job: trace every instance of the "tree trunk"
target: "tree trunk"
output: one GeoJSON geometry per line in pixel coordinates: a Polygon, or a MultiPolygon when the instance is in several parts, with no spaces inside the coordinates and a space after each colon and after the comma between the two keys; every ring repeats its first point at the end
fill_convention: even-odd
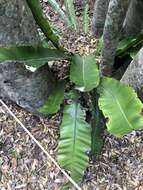
{"type": "MultiPolygon", "coordinates": [[[[14,62],[8,62],[6,63],[0,63],[0,97],[7,98],[15,102],[22,107],[34,113],[38,113],[37,109],[42,106],[49,95],[49,93],[53,87],[54,83],[53,82],[53,77],[49,69],[48,64],[40,68],[34,73],[26,69],[25,64],[14,62]]],[[[20,46],[31,45],[36,46],[39,42],[39,37],[37,32],[37,28],[32,15],[27,5],[25,0],[0,0],[0,47],[15,46],[20,46]]]]}
{"type": "Polygon", "coordinates": [[[124,25],[124,32],[125,36],[133,36],[139,33],[143,28],[143,0],[132,0],[128,10],[124,25]]]}
{"type": "Polygon", "coordinates": [[[120,36],[123,23],[125,19],[126,13],[127,12],[130,0],[110,0],[109,6],[106,18],[103,36],[103,44],[104,46],[102,51],[101,70],[104,75],[112,76],[111,75],[113,67],[116,50],[120,36]]]}
{"type": "MultiPolygon", "coordinates": [[[[97,36],[102,34],[102,31],[104,26],[103,37],[103,46],[101,62],[100,67],[103,75],[111,76],[114,77],[112,72],[114,68],[114,61],[119,39],[120,39],[121,35],[125,35],[126,37],[133,36],[137,34],[143,30],[143,0],[112,0],[108,1],[102,0],[96,0],[95,4],[92,27],[93,33],[96,37],[97,36]]],[[[120,73],[119,76],[122,77],[121,81],[129,85],[134,88],[137,92],[140,98],[143,100],[143,48],[142,48],[135,59],[131,62],[127,69],[125,63],[123,67],[119,68],[118,72],[120,73]]]]}
{"type": "Polygon", "coordinates": [[[99,37],[103,34],[103,32],[105,21],[108,8],[109,2],[109,0],[96,0],[94,7],[93,17],[92,22],[92,32],[94,36],[99,37]]]}

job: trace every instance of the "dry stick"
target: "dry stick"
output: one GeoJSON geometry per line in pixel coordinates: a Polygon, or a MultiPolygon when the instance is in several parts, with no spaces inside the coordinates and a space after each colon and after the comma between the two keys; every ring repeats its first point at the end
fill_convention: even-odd
{"type": "Polygon", "coordinates": [[[51,156],[43,147],[27,129],[22,123],[15,115],[1,99],[0,98],[0,103],[4,106],[11,116],[14,118],[17,123],[19,123],[19,124],[30,137],[39,147],[47,156],[55,165],[64,175],[76,188],[76,189],[81,190],[82,190],[74,180],[62,169],[61,168],[58,164],[51,156]]]}

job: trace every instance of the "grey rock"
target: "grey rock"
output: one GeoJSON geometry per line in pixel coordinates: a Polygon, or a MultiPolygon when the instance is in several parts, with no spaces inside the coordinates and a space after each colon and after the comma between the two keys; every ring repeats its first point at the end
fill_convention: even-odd
{"type": "Polygon", "coordinates": [[[143,100],[143,47],[139,52],[135,58],[130,64],[123,76],[121,80],[123,82],[130,85],[132,87],[138,92],[139,97],[143,100]]]}
{"type": "Polygon", "coordinates": [[[34,45],[38,44],[39,40],[38,34],[37,32],[37,28],[33,18],[32,14],[27,5],[25,0],[0,0],[0,46],[16,46],[23,45],[34,45]]]}
{"type": "MultiPolygon", "coordinates": [[[[43,105],[54,85],[54,80],[48,65],[43,66],[33,73],[25,68],[24,63],[12,62],[5,62],[0,64],[0,97],[9,99],[15,102],[20,106],[27,110],[37,114],[38,113],[37,109],[42,105],[43,105]]],[[[26,46],[30,45],[37,46],[39,42],[39,38],[36,25],[31,12],[27,5],[25,0],[0,0],[0,47],[21,46],[26,46]]]]}
{"type": "Polygon", "coordinates": [[[26,69],[25,70],[25,65],[15,62],[4,63],[0,64],[0,94],[3,98],[7,98],[15,102],[22,107],[29,111],[34,112],[36,113],[38,108],[42,106],[47,99],[49,93],[52,89],[53,84],[54,84],[48,65],[46,65],[40,68],[36,71],[34,73],[26,69]]]}

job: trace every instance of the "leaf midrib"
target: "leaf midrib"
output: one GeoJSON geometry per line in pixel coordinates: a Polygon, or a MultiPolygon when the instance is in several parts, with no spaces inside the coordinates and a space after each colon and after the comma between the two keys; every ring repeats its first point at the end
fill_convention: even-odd
{"type": "Polygon", "coordinates": [[[86,88],[86,84],[85,73],[85,58],[83,58],[83,65],[82,63],[83,67],[82,65],[83,75],[83,79],[84,85],[86,88]]]}
{"type": "Polygon", "coordinates": [[[76,141],[77,127],[77,113],[78,105],[76,102],[75,107],[75,111],[74,124],[74,133],[73,131],[74,137],[73,141],[72,154],[72,159],[70,158],[72,162],[71,163],[71,167],[70,165],[71,169],[70,171],[72,171],[72,167],[74,164],[75,150],[76,145],[75,147],[76,141]]]}
{"type": "Polygon", "coordinates": [[[105,91],[110,95],[111,95],[116,102],[119,107],[120,110],[123,116],[127,122],[129,126],[133,131],[135,129],[133,128],[131,123],[130,122],[127,118],[127,117],[122,108],[120,105],[120,104],[117,98],[109,91],[104,88],[105,91]]]}

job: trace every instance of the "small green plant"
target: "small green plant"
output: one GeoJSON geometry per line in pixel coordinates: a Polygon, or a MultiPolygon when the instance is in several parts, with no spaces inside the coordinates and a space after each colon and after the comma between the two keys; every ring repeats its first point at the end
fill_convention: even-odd
{"type": "Polygon", "coordinates": [[[92,154],[96,154],[101,151],[103,143],[103,138],[102,134],[104,129],[101,125],[102,116],[101,111],[107,120],[106,125],[109,132],[117,137],[121,137],[137,129],[141,129],[143,125],[142,109],[143,105],[132,88],[114,79],[101,76],[97,65],[96,64],[96,58],[94,55],[82,56],[69,54],[67,57],[67,52],[61,52],[61,50],[50,50],[47,48],[34,49],[33,47],[19,47],[15,48],[0,48],[0,61],[13,60],[23,61],[27,64],[33,66],[34,60],[38,61],[36,67],[43,65],[39,60],[55,60],[63,58],[71,61],[70,72],[70,76],[65,81],[57,82],[55,88],[49,97],[47,101],[39,111],[44,113],[51,114],[55,113],[60,110],[60,105],[63,103],[66,85],[75,84],[75,86],[71,89],[70,96],[68,95],[70,101],[64,101],[63,118],[60,128],[60,135],[58,157],[59,162],[64,169],[68,170],[75,181],[79,183],[81,180],[85,170],[88,165],[88,160],[89,158],[87,153],[91,150],[92,154]],[[86,119],[86,107],[83,107],[80,101],[80,97],[86,95],[90,98],[86,100],[93,106],[90,107],[92,115],[91,121],[87,122],[86,119]],[[55,57],[49,56],[56,51],[55,57]],[[96,125],[100,122],[99,126],[96,125]],[[91,123],[92,129],[90,126],[91,123]]]}
{"type": "MultiPolygon", "coordinates": [[[[57,12],[67,25],[69,27],[76,31],[78,31],[79,30],[78,23],[76,16],[76,13],[74,5],[74,1],[72,0],[64,0],[64,3],[65,11],[61,8],[60,4],[55,0],[48,0],[48,2],[51,6],[55,12],[57,12]]],[[[89,30],[89,12],[88,14],[89,8],[89,4],[87,0],[84,0],[83,3],[83,20],[82,18],[83,24],[83,30],[86,34],[89,30]]]]}
{"type": "Polygon", "coordinates": [[[130,37],[123,39],[119,42],[116,54],[119,57],[124,57],[128,55],[133,59],[134,59],[134,58],[140,49],[143,45],[143,32],[140,33],[133,37],[130,37]]]}
{"type": "MultiPolygon", "coordinates": [[[[82,180],[83,176],[88,164],[90,156],[95,156],[101,152],[104,142],[103,134],[105,129],[113,135],[120,138],[134,130],[141,129],[143,126],[143,118],[142,113],[143,105],[132,88],[112,78],[103,76],[101,73],[96,61],[100,51],[101,45],[97,49],[96,55],[84,55],[74,54],[60,47],[57,38],[53,32],[47,20],[43,19],[41,24],[39,17],[42,18],[40,6],[35,0],[27,0],[28,4],[32,11],[37,23],[41,28],[47,39],[53,43],[56,49],[52,49],[41,46],[37,47],[20,47],[0,48],[0,62],[9,61],[19,61],[23,62],[27,65],[38,68],[47,63],[47,61],[64,59],[70,61],[70,75],[64,80],[56,82],[55,87],[48,98],[48,99],[40,110],[38,111],[47,114],[54,114],[59,111],[63,112],[63,116],[60,128],[60,136],[58,148],[58,160],[61,166],[70,173],[71,177],[79,184],[82,180]],[[39,14],[38,14],[33,10],[39,10],[39,14]],[[83,100],[86,98],[83,105],[83,100]]],[[[72,185],[68,183],[63,187],[69,189],[72,185]]]]}

